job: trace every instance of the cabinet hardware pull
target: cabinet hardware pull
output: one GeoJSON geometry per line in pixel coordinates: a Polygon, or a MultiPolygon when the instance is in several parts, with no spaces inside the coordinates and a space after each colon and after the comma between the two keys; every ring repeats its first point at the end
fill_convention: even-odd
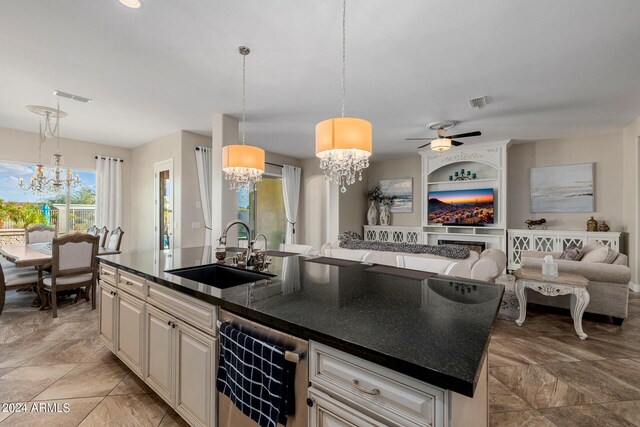
{"type": "Polygon", "coordinates": [[[133,285],[133,282],[129,281],[125,281],[125,284],[128,285],[133,285]]]}
{"type": "Polygon", "coordinates": [[[360,385],[358,380],[353,378],[352,382],[355,388],[360,391],[367,394],[372,395],[378,395],[380,394],[380,390],[376,388],[370,389],[365,388],[360,385]]]}
{"type": "Polygon", "coordinates": [[[313,407],[314,402],[313,399],[309,398],[307,398],[306,402],[308,406],[309,407],[313,407]]]}
{"type": "Polygon", "coordinates": [[[173,322],[169,321],[167,323],[170,327],[172,323],[173,322]]]}

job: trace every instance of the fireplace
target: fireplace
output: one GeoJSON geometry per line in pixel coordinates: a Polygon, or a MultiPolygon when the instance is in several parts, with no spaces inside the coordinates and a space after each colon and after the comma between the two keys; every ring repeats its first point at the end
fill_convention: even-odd
{"type": "Polygon", "coordinates": [[[438,245],[452,245],[465,246],[469,248],[469,250],[475,251],[479,253],[479,254],[483,252],[486,248],[486,243],[478,241],[470,241],[448,240],[442,240],[438,239],[438,245]]]}

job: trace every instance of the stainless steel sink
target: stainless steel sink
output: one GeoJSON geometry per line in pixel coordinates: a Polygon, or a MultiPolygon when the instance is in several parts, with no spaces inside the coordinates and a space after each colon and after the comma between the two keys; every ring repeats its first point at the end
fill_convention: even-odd
{"type": "Polygon", "coordinates": [[[166,273],[185,278],[196,282],[201,283],[220,289],[225,289],[244,284],[267,280],[275,276],[267,273],[260,273],[243,269],[216,264],[183,268],[181,269],[167,270],[166,273]]]}

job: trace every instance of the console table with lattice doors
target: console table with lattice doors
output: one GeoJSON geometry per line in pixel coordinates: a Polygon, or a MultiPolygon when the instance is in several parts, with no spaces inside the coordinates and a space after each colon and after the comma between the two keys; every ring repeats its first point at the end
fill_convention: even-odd
{"type": "Polygon", "coordinates": [[[402,243],[419,244],[423,243],[422,232],[422,227],[402,226],[372,226],[364,225],[364,240],[371,241],[402,243]]]}
{"type": "Polygon", "coordinates": [[[522,252],[527,251],[561,252],[572,243],[574,243],[581,248],[587,244],[592,243],[599,243],[613,248],[619,251],[621,246],[621,232],[595,232],[560,230],[540,230],[518,229],[507,229],[508,247],[508,270],[512,271],[519,268],[522,261],[522,252]]]}

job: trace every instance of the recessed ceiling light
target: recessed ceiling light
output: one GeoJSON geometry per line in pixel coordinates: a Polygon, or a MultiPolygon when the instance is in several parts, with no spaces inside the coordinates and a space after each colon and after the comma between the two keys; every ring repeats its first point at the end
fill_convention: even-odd
{"type": "Polygon", "coordinates": [[[132,9],[140,9],[143,5],[142,0],[119,0],[120,3],[125,6],[132,9]]]}

